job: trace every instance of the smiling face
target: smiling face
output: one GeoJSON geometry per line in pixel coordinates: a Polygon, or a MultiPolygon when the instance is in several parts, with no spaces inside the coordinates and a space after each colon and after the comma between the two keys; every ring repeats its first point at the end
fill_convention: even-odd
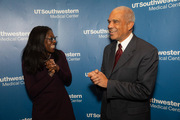
{"type": "Polygon", "coordinates": [[[127,38],[130,34],[132,32],[132,28],[134,24],[133,22],[129,22],[125,16],[125,14],[128,14],[127,11],[126,11],[123,9],[114,9],[111,13],[108,20],[109,25],[108,26],[110,37],[112,40],[116,40],[121,42],[127,38]]]}
{"type": "Polygon", "coordinates": [[[55,37],[52,31],[50,30],[49,30],[46,35],[46,37],[44,41],[44,45],[46,50],[47,50],[47,52],[53,53],[55,51],[56,45],[56,40],[52,38],[56,38],[55,37]]]}

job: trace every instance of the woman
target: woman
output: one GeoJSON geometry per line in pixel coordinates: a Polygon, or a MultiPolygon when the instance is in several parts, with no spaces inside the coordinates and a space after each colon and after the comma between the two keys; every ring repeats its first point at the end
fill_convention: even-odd
{"type": "Polygon", "coordinates": [[[57,50],[56,47],[56,38],[53,33],[52,29],[46,26],[38,26],[34,28],[33,28],[29,36],[29,38],[26,46],[23,51],[22,60],[22,66],[25,84],[28,93],[33,103],[32,119],[35,120],[75,120],[75,117],[73,111],[72,105],[69,97],[64,85],[69,86],[71,83],[72,78],[70,69],[69,68],[65,55],[62,50],[57,50]]]}

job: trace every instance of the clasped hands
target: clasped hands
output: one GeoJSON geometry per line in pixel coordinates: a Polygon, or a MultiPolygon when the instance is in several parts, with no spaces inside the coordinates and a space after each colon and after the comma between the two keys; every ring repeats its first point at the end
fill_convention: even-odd
{"type": "Polygon", "coordinates": [[[55,71],[59,71],[59,66],[55,63],[54,59],[50,59],[46,61],[45,64],[45,65],[49,72],[48,74],[52,77],[54,75],[55,71]]]}
{"type": "Polygon", "coordinates": [[[107,84],[108,80],[107,78],[103,73],[96,69],[97,70],[91,71],[93,72],[88,73],[88,78],[89,76],[91,80],[94,84],[104,88],[107,88],[107,84]]]}

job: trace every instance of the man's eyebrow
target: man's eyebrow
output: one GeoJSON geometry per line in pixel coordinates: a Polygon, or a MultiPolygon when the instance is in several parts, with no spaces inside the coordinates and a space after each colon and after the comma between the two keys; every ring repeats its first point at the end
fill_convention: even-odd
{"type": "Polygon", "coordinates": [[[116,19],[108,20],[110,19],[106,20],[109,22],[112,21],[116,22],[120,20],[116,19]]]}

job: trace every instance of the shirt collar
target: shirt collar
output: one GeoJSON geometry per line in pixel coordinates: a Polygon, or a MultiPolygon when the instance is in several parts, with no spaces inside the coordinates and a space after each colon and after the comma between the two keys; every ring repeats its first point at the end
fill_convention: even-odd
{"type": "Polygon", "coordinates": [[[116,47],[116,52],[118,49],[118,44],[121,44],[123,53],[124,51],[131,40],[133,36],[133,33],[131,33],[123,42],[119,42],[118,40],[116,47]]]}

